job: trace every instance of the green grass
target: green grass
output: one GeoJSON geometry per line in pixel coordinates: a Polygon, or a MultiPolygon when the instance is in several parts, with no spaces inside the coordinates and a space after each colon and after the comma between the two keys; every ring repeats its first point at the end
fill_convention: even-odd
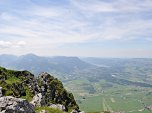
{"type": "MultiPolygon", "coordinates": [[[[107,110],[120,111],[125,111],[125,113],[150,113],[148,110],[140,111],[139,110],[143,109],[143,106],[139,100],[143,100],[144,103],[148,105],[152,105],[152,94],[150,95],[145,95],[149,92],[152,92],[151,88],[142,87],[138,87],[130,85],[120,85],[113,83],[108,82],[103,80],[99,80],[99,82],[92,83],[85,79],[80,79],[80,78],[64,83],[64,84],[68,90],[72,91],[72,92],[74,95],[80,108],[80,110],[88,112],[99,112],[107,110]],[[83,88],[84,84],[90,84],[98,91],[93,94],[89,94],[89,92],[83,88]],[[108,83],[114,85],[111,87],[105,87],[106,85],[108,83]],[[102,87],[103,85],[104,87],[102,87]]],[[[137,81],[139,81],[138,78],[137,81]]],[[[136,82],[136,79],[135,80],[136,82]]]]}
{"type": "MultiPolygon", "coordinates": [[[[48,113],[70,113],[72,111],[66,112],[64,112],[57,109],[46,107],[36,107],[35,109],[36,113],[38,113],[42,110],[46,110],[47,112],[48,113]]],[[[100,112],[85,112],[88,113],[102,113],[100,112]]],[[[104,113],[111,113],[109,112],[105,112],[107,111],[103,112],[104,113]]]]}
{"type": "Polygon", "coordinates": [[[47,107],[36,107],[35,109],[36,113],[38,113],[42,110],[46,110],[47,112],[48,113],[66,113],[60,110],[47,107]]]}
{"type": "Polygon", "coordinates": [[[14,76],[11,76],[7,78],[8,79],[4,81],[8,84],[10,84],[20,82],[20,79],[14,76]]]}
{"type": "Polygon", "coordinates": [[[120,86],[118,87],[117,87],[105,90],[105,92],[100,94],[96,95],[85,96],[85,99],[82,98],[82,96],[78,96],[78,93],[77,96],[77,100],[81,101],[82,102],[78,103],[79,105],[81,110],[88,112],[94,112],[107,111],[111,110],[116,111],[125,111],[125,113],[151,113],[147,110],[142,111],[138,111],[144,108],[141,102],[139,101],[142,100],[145,104],[150,105],[152,105],[152,94],[147,95],[147,91],[150,91],[150,89],[141,88],[130,86],[131,87],[124,86],[120,86]]]}
{"type": "Polygon", "coordinates": [[[80,98],[82,102],[83,103],[79,104],[81,110],[88,112],[96,112],[103,111],[103,106],[101,105],[102,99],[102,97],[100,96],[96,96],[92,97],[87,97],[86,99],[80,98]]]}
{"type": "MultiPolygon", "coordinates": [[[[85,112],[88,113],[102,113],[100,112],[85,112]]],[[[108,112],[103,112],[106,113],[110,113],[108,112]]]]}
{"type": "Polygon", "coordinates": [[[32,97],[35,96],[31,94],[30,90],[27,86],[23,87],[26,89],[26,96],[24,96],[20,97],[29,101],[29,102],[32,101],[32,97]]]}

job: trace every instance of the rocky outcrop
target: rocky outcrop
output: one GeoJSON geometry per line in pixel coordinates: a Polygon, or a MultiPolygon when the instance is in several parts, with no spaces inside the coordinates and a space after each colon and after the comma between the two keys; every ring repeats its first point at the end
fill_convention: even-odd
{"type": "Polygon", "coordinates": [[[69,113],[84,113],[86,112],[82,111],[74,109],[75,110],[73,110],[69,113]]]}
{"type": "MultiPolygon", "coordinates": [[[[1,88],[0,89],[0,98],[3,94],[3,96],[12,96],[17,98],[21,98],[23,97],[27,99],[29,101],[31,101],[31,103],[34,107],[39,106],[45,106],[59,109],[63,111],[67,111],[70,109],[79,109],[78,105],[77,105],[75,100],[73,94],[66,91],[66,90],[63,86],[62,82],[55,78],[49,74],[44,72],[45,73],[41,73],[38,77],[34,77],[34,75],[27,71],[20,71],[8,70],[4,68],[0,67],[0,87],[3,87],[1,88]]],[[[6,97],[1,97],[4,98],[6,97]]]]}
{"type": "Polygon", "coordinates": [[[47,111],[46,110],[42,110],[38,113],[47,113],[47,111]]]}
{"type": "Polygon", "coordinates": [[[48,107],[58,109],[62,111],[66,111],[66,109],[64,105],[58,104],[52,104],[48,107]]]}
{"type": "Polygon", "coordinates": [[[46,104],[49,105],[53,103],[55,103],[58,107],[59,108],[58,104],[59,105],[62,105],[63,108],[63,106],[65,107],[65,111],[68,111],[68,108],[74,108],[72,109],[78,108],[78,105],[76,103],[76,101],[75,101],[72,93],[68,93],[64,88],[62,82],[57,79],[54,78],[54,77],[47,73],[41,73],[38,77],[37,79],[38,83],[39,86],[41,90],[40,89],[40,94],[41,92],[42,96],[44,96],[46,104]]]}
{"type": "Polygon", "coordinates": [[[33,82],[35,78],[34,79],[34,75],[27,71],[20,71],[8,70],[4,68],[1,68],[0,66],[0,87],[4,88],[3,89],[2,92],[4,96],[11,96],[19,98],[23,96],[31,97],[31,98],[35,95],[34,91],[30,86],[29,88],[29,84],[33,84],[35,82],[33,82]]]}
{"type": "Polygon", "coordinates": [[[73,110],[69,113],[79,113],[79,111],[74,109],[75,110],[73,110]]]}
{"type": "Polygon", "coordinates": [[[84,111],[80,111],[82,112],[78,112],[81,113],[86,113],[84,111]]]}
{"type": "Polygon", "coordinates": [[[0,112],[3,113],[35,113],[34,108],[34,106],[27,101],[28,100],[13,97],[11,96],[6,96],[4,97],[0,97],[0,112]]]}
{"type": "Polygon", "coordinates": [[[46,105],[45,100],[45,99],[40,92],[39,94],[38,94],[34,96],[32,101],[30,103],[34,105],[35,106],[45,106],[46,105]]]}
{"type": "Polygon", "coordinates": [[[3,96],[2,91],[2,87],[0,87],[0,97],[2,97],[3,96]]]}

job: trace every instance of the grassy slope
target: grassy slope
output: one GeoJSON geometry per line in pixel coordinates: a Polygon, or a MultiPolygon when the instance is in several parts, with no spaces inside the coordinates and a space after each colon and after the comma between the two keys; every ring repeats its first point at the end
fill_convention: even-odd
{"type": "MultiPolygon", "coordinates": [[[[42,110],[46,110],[47,112],[48,113],[65,113],[67,112],[60,111],[60,110],[47,107],[38,107],[35,109],[36,113],[38,113],[42,110]]],[[[102,113],[100,112],[85,112],[88,113],[102,113]]],[[[70,113],[72,111],[70,110],[68,113],[70,113]]],[[[110,113],[108,112],[103,112],[106,113],[110,113]]]]}
{"type": "MultiPolygon", "coordinates": [[[[20,71],[8,70],[4,68],[0,67],[0,87],[2,87],[2,91],[4,96],[13,96],[15,97],[27,99],[29,101],[31,101],[33,96],[32,89],[30,89],[24,81],[28,79],[32,79],[35,77],[30,72],[26,71],[20,71]],[[25,95],[21,95],[20,91],[23,91],[25,95]]],[[[52,76],[48,75],[50,82],[49,80],[49,85],[53,87],[51,88],[55,88],[55,89],[58,93],[59,94],[55,93],[55,96],[58,96],[58,94],[62,95],[62,99],[63,103],[60,103],[64,105],[65,101],[67,101],[66,99],[68,98],[68,102],[69,100],[71,103],[68,107],[69,109],[73,109],[73,108],[77,107],[77,104],[76,104],[73,96],[72,93],[68,93],[64,88],[61,82],[57,79],[52,76]]],[[[48,112],[49,113],[62,113],[62,111],[57,110],[46,107],[44,107],[48,112]]],[[[38,111],[42,109],[43,109],[43,107],[41,108],[37,108],[36,110],[38,111]]],[[[38,83],[42,85],[42,81],[38,83]]],[[[50,102],[54,102],[55,103],[54,101],[50,100],[50,102]]]]}
{"type": "Polygon", "coordinates": [[[38,113],[42,110],[45,110],[49,113],[64,113],[66,112],[60,111],[60,110],[47,107],[38,107],[35,109],[36,113],[38,113]]]}
{"type": "Polygon", "coordinates": [[[28,75],[29,73],[30,77],[33,77],[33,75],[27,71],[22,71],[22,72],[20,71],[8,70],[4,68],[0,67],[0,85],[3,89],[3,95],[6,96],[10,96],[8,95],[12,96],[11,95],[15,97],[21,97],[20,94],[19,90],[22,91],[27,92],[26,95],[25,97],[24,95],[24,98],[29,100],[29,101],[31,100],[33,95],[31,93],[29,90],[29,88],[24,84],[22,82],[27,79],[29,78],[25,78],[27,77],[22,75],[28,75]]]}

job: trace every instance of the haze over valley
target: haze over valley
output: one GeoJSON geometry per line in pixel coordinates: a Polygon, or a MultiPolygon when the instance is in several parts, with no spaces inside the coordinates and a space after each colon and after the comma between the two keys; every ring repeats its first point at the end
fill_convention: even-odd
{"type": "Polygon", "coordinates": [[[152,0],[0,0],[0,113],[84,113],[152,113],[152,0]]]}
{"type": "Polygon", "coordinates": [[[28,70],[38,76],[38,74],[43,72],[47,72],[61,80],[68,91],[72,92],[75,96],[77,102],[81,110],[94,112],[97,111],[107,111],[111,110],[118,111],[123,111],[126,113],[132,112],[135,113],[139,112],[141,110],[142,113],[146,113],[151,112],[144,108],[144,105],[151,105],[152,87],[152,74],[151,76],[152,70],[152,58],[105,58],[85,57],[87,58],[71,57],[61,56],[47,57],[38,56],[33,54],[29,54],[21,56],[8,55],[4,54],[5,55],[0,55],[0,65],[7,68],[17,70],[23,71],[24,70],[28,70]],[[136,105],[136,108],[133,106],[136,105]]]}

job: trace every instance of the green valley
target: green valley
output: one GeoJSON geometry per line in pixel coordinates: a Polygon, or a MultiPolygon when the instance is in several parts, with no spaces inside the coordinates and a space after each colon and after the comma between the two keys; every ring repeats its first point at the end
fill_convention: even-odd
{"type": "MultiPolygon", "coordinates": [[[[8,68],[21,70],[24,69],[29,70],[36,75],[42,70],[46,71],[52,75],[56,77],[63,82],[64,87],[69,91],[73,93],[77,103],[82,111],[90,112],[113,111],[121,111],[127,113],[148,113],[152,111],[147,107],[151,108],[152,102],[152,59],[148,58],[132,58],[128,59],[118,58],[89,58],[67,57],[42,57],[31,54],[22,56],[18,57],[14,57],[9,60],[9,57],[4,56],[0,56],[0,59],[3,59],[7,58],[7,62],[5,63],[1,60],[0,65],[5,64],[8,68]],[[32,60],[35,63],[31,63],[32,60]]],[[[20,80],[16,78],[12,77],[6,80],[7,84],[11,84],[10,79],[17,83],[20,80]]]]}

